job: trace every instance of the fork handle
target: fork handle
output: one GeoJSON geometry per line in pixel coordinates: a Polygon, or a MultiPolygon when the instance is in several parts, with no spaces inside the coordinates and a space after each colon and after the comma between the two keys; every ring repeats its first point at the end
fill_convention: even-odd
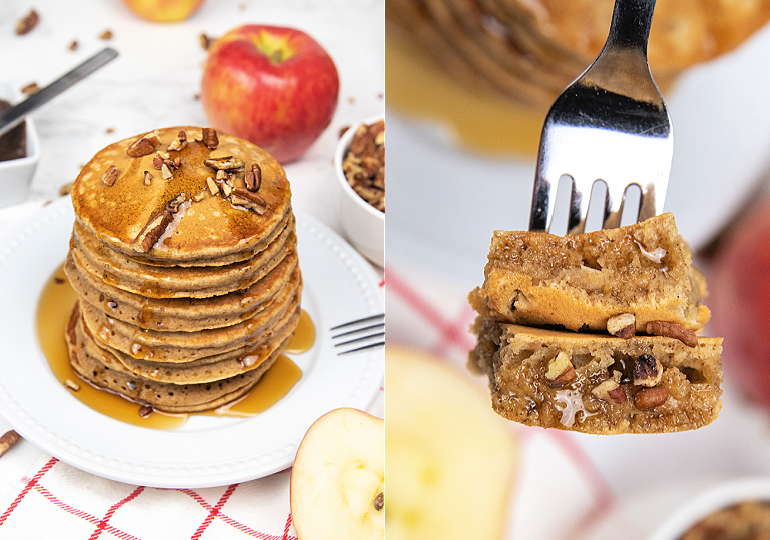
{"type": "Polygon", "coordinates": [[[646,57],[647,46],[656,0],[616,0],[609,34],[606,46],[615,46],[639,48],[643,51],[646,57]]]}

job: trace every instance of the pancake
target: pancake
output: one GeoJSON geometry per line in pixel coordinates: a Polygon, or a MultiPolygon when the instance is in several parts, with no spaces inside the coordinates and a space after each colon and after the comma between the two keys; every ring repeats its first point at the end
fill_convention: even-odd
{"type": "Polygon", "coordinates": [[[495,320],[533,326],[560,325],[572,330],[606,331],[610,317],[631,313],[635,318],[635,331],[644,332],[651,321],[666,321],[694,331],[701,330],[711,313],[701,300],[706,294],[705,279],[693,266],[690,249],[678,232],[673,214],[666,213],[635,224],[615,229],[604,229],[582,234],[561,236],[547,233],[522,231],[494,231],[482,286],[472,291],[469,300],[479,313],[495,320]]]}
{"type": "Polygon", "coordinates": [[[231,325],[251,317],[266,306],[289,280],[299,275],[298,258],[295,250],[283,258],[266,276],[247,288],[224,295],[204,298],[166,298],[156,299],[124,291],[97,278],[88,272],[81,272],[75,264],[71,252],[67,256],[64,269],[70,283],[81,298],[110,317],[136,326],[143,330],[152,329],[171,331],[194,331],[231,325]]]}
{"type": "Polygon", "coordinates": [[[277,350],[254,369],[232,377],[209,383],[191,384],[177,384],[165,383],[137,377],[113,356],[85,336],[76,305],[68,325],[66,335],[71,364],[75,372],[85,380],[98,387],[117,393],[130,400],[151,407],[155,410],[173,413],[197,412],[214,409],[227,404],[247,394],[263,375],[275,362],[281,353],[277,350]]]}
{"type": "Polygon", "coordinates": [[[296,243],[294,220],[290,219],[289,223],[267,247],[247,260],[221,266],[173,266],[165,267],[140,264],[117,252],[91,234],[86,233],[81,227],[75,226],[71,242],[71,250],[76,265],[81,269],[120,289],[152,298],[166,298],[183,297],[202,298],[224,294],[249,287],[264,276],[273,267],[284,258],[287,252],[293,250],[296,243]]]}
{"type": "MultiPolygon", "coordinates": [[[[289,184],[282,166],[266,152],[251,143],[223,133],[218,134],[219,142],[215,149],[209,149],[202,141],[202,128],[183,126],[156,130],[156,138],[151,134],[134,136],[110,145],[99,152],[83,167],[74,184],[71,196],[77,220],[86,228],[117,251],[129,255],[165,262],[204,261],[260,248],[291,212],[289,184]],[[211,193],[207,179],[216,177],[217,169],[204,164],[204,160],[229,157],[239,161],[230,171],[228,182],[234,189],[245,190],[247,174],[255,163],[261,171],[261,184],[258,195],[264,203],[258,211],[248,211],[241,201],[223,193],[211,193]],[[182,204],[173,216],[181,214],[186,218],[172,221],[158,240],[143,247],[140,236],[142,230],[178,196],[182,204]],[[180,167],[173,169],[155,169],[154,158],[180,158],[180,167]],[[148,154],[135,157],[129,156],[130,148],[142,139],[153,147],[148,154]],[[177,151],[168,149],[181,131],[185,134],[187,143],[177,151]],[[149,172],[153,178],[145,183],[145,172],[149,172]]],[[[221,162],[220,167],[231,166],[221,162]]]]}
{"type": "Polygon", "coordinates": [[[246,394],[280,355],[298,326],[301,313],[302,282],[290,188],[282,167],[268,154],[253,144],[213,130],[184,126],[157,130],[116,142],[97,153],[74,182],[72,192],[75,220],[64,270],[79,298],[65,334],[74,371],[88,382],[158,410],[170,412],[193,412],[219,407],[246,394]]]}
{"type": "Polygon", "coordinates": [[[469,354],[469,368],[488,376],[493,410],[502,416],[525,425],[596,434],[643,433],[662,433],[696,429],[711,423],[720,413],[722,389],[721,338],[698,338],[697,346],[691,347],[672,337],[638,335],[627,339],[611,336],[534,328],[477,319],[474,330],[480,336],[476,348],[469,354]],[[572,375],[569,380],[549,379],[550,363],[563,354],[572,375]],[[645,362],[654,367],[654,377],[636,368],[645,362]]]}
{"type": "Polygon", "coordinates": [[[138,376],[156,381],[183,384],[210,382],[232,377],[251,370],[269,358],[274,351],[283,349],[293,334],[301,312],[298,302],[294,302],[283,316],[274,326],[271,332],[267,334],[258,342],[224,354],[183,363],[165,363],[138,359],[107,346],[97,338],[92,336],[84,324],[83,328],[95,345],[110,353],[125,367],[138,376]]]}
{"type": "Polygon", "coordinates": [[[235,350],[245,346],[257,344],[298,300],[301,293],[301,283],[298,275],[297,279],[286,284],[266,309],[245,320],[230,326],[200,330],[195,332],[144,330],[130,324],[109,317],[103,312],[88,303],[82,303],[81,312],[85,323],[91,333],[108,346],[134,357],[159,362],[169,362],[184,363],[235,350]]]}

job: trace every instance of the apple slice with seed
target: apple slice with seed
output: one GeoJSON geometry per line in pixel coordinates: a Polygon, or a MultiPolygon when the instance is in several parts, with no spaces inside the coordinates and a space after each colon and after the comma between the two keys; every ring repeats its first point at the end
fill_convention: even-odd
{"type": "Polygon", "coordinates": [[[290,486],[290,501],[293,523],[299,540],[363,540],[384,538],[384,420],[354,408],[339,408],[326,413],[311,425],[299,446],[292,470],[290,486]]]}

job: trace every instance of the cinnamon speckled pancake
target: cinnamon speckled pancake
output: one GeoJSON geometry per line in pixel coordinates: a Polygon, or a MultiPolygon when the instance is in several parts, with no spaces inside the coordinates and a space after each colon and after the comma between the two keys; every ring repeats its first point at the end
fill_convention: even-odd
{"type": "Polygon", "coordinates": [[[152,298],[163,298],[186,297],[201,298],[224,294],[249,287],[262,277],[295,248],[296,243],[295,224],[292,218],[285,228],[266,248],[247,260],[223,266],[204,267],[200,266],[179,266],[159,267],[140,264],[115,251],[76,225],[71,239],[71,251],[76,265],[81,269],[120,289],[152,298]]]}
{"type": "MultiPolygon", "coordinates": [[[[184,363],[166,363],[138,359],[107,346],[101,340],[91,337],[95,345],[110,353],[122,364],[137,376],[158,381],[179,384],[210,382],[235,376],[253,369],[270,357],[274,351],[284,348],[294,332],[301,312],[298,302],[294,302],[269,333],[254,345],[250,345],[218,355],[184,363]]],[[[83,328],[87,333],[87,325],[83,328]]]]}
{"type": "Polygon", "coordinates": [[[301,281],[295,280],[286,284],[268,307],[251,318],[227,327],[207,329],[194,332],[169,332],[153,330],[142,330],[137,327],[109,317],[88,303],[82,303],[81,312],[85,323],[93,335],[109,346],[137,358],[162,362],[174,362],[183,363],[235,350],[245,346],[257,344],[298,300],[301,293],[301,281]]]}
{"type": "Polygon", "coordinates": [[[270,155],[251,143],[208,129],[185,126],[154,130],[113,144],[98,152],[74,182],[72,194],[75,218],[64,271],[79,298],[65,335],[74,372],[91,383],[158,410],[170,412],[193,412],[220,407],[246,394],[280,355],[297,329],[301,313],[302,282],[290,188],[283,169],[270,155]]]}
{"type": "Polygon", "coordinates": [[[245,395],[274,363],[280,355],[280,350],[277,350],[254,369],[230,378],[208,383],[190,384],[176,384],[160,382],[138,377],[130,371],[111,354],[96,346],[94,342],[86,337],[84,325],[79,323],[77,305],[70,319],[66,334],[71,364],[77,374],[94,385],[122,395],[128,399],[151,407],[156,410],[174,413],[196,412],[214,409],[231,402],[245,395]]]}
{"type": "Polygon", "coordinates": [[[289,184],[282,166],[266,152],[254,144],[223,133],[218,133],[219,145],[212,150],[202,143],[202,128],[183,126],[156,130],[161,144],[147,155],[133,157],[128,154],[130,146],[142,138],[142,134],[111,144],[96,154],[83,168],[74,183],[71,196],[77,220],[100,239],[122,253],[173,262],[194,259],[212,259],[255,248],[265,241],[291,211],[289,184]],[[207,177],[215,178],[217,170],[204,164],[205,159],[229,157],[242,160],[243,170],[233,169],[229,182],[235,187],[244,188],[246,173],[257,163],[261,171],[261,186],[258,192],[265,205],[262,212],[244,211],[243,207],[217,194],[212,194],[207,187],[207,177]],[[144,227],[175,198],[181,195],[186,217],[173,224],[170,231],[144,251],[136,241],[144,227]],[[171,177],[164,178],[164,170],[155,168],[154,159],[166,153],[171,161],[178,156],[181,162],[177,169],[166,168],[171,177]],[[180,132],[185,132],[187,143],[180,151],[169,150],[169,146],[180,132]],[[114,166],[117,170],[116,178],[110,186],[108,169],[114,166]],[[153,176],[145,182],[145,170],[153,176]]]}
{"type": "Polygon", "coordinates": [[[166,298],[156,299],[124,291],[107,283],[87,272],[81,272],[75,264],[71,252],[66,258],[64,269],[69,281],[82,300],[101,310],[108,316],[136,326],[143,330],[151,329],[170,331],[195,331],[232,325],[251,317],[268,305],[286,282],[299,277],[298,257],[295,250],[288,254],[264,277],[247,288],[227,294],[205,298],[166,298]]]}

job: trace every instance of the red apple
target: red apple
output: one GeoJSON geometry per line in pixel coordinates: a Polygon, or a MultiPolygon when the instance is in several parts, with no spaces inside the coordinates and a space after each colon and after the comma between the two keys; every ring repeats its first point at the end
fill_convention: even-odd
{"type": "Polygon", "coordinates": [[[339,89],[339,78],[334,62],[326,51],[311,37],[302,31],[292,28],[260,25],[244,25],[230,31],[215,41],[210,50],[202,74],[201,100],[209,121],[213,127],[250,141],[265,149],[282,163],[298,159],[328,126],[336,109],[339,89]]]}
{"type": "Polygon", "coordinates": [[[154,22],[178,22],[186,19],[196,12],[204,0],[124,0],[124,2],[134,13],[147,20],[154,22]]]}
{"type": "Polygon", "coordinates": [[[711,310],[710,333],[723,337],[723,362],[726,378],[736,383],[737,388],[752,400],[770,408],[770,200],[761,203],[741,219],[723,243],[709,274],[709,289],[711,294],[708,303],[711,310]]]}

